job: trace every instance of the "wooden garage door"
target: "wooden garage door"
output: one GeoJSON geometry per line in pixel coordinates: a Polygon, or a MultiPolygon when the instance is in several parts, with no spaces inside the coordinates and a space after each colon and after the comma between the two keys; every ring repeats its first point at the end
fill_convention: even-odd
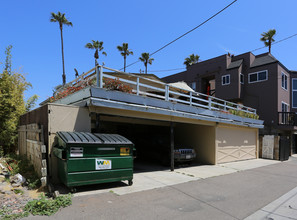
{"type": "Polygon", "coordinates": [[[236,161],[256,158],[256,147],[257,133],[255,129],[232,129],[224,127],[219,127],[221,128],[217,128],[217,163],[223,163],[236,161]]]}

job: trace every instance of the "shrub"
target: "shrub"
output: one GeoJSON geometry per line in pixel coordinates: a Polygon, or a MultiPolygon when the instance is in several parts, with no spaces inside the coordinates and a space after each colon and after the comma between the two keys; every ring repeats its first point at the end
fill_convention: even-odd
{"type": "Polygon", "coordinates": [[[131,86],[125,84],[118,79],[120,78],[115,78],[117,79],[103,79],[104,85],[103,87],[110,90],[115,90],[124,92],[128,93],[132,93],[132,87],[129,87],[131,86]]]}
{"type": "Polygon", "coordinates": [[[55,95],[55,96],[50,97],[50,102],[53,102],[60,99],[65,97],[78,91],[82,89],[84,87],[80,86],[70,86],[68,87],[64,90],[63,90],[55,95]]]}
{"type": "Polygon", "coordinates": [[[72,204],[72,198],[71,200],[72,195],[71,194],[58,196],[54,199],[47,199],[45,195],[43,194],[41,194],[40,199],[36,200],[29,201],[26,205],[24,209],[25,212],[29,212],[33,215],[47,215],[47,216],[51,215],[55,213],[62,207],[66,207],[72,204]]]}

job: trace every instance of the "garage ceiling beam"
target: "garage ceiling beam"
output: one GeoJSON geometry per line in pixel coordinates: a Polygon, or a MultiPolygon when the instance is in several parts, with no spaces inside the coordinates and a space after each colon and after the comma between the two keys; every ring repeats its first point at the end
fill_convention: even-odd
{"type": "Polygon", "coordinates": [[[155,120],[151,119],[147,119],[135,118],[125,116],[111,115],[104,115],[100,114],[101,116],[101,121],[116,122],[121,123],[138,124],[151,125],[166,126],[170,126],[170,122],[164,121],[155,120]]]}

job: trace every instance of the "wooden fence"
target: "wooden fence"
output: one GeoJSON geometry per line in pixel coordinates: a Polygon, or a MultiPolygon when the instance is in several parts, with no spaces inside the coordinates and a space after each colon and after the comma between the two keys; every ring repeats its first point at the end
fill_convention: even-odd
{"type": "Polygon", "coordinates": [[[19,126],[18,134],[19,136],[19,152],[20,156],[25,156],[33,165],[36,172],[41,179],[42,186],[45,186],[47,183],[47,173],[46,150],[46,146],[44,145],[43,126],[39,126],[38,124],[28,124],[30,125],[25,125],[19,126]]]}

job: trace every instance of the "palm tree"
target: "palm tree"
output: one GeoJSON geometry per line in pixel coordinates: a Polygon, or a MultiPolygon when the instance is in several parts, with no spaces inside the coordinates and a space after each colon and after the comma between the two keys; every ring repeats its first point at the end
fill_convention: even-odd
{"type": "Polygon", "coordinates": [[[86,48],[91,49],[95,49],[94,57],[95,59],[95,67],[98,64],[97,59],[99,59],[99,51],[102,51],[101,53],[106,56],[107,56],[107,53],[103,51],[102,50],[104,49],[103,44],[103,42],[101,41],[96,41],[92,40],[92,43],[87,43],[85,46],[86,48]]]}
{"type": "Polygon", "coordinates": [[[143,53],[142,53],[140,58],[139,56],[139,60],[143,62],[145,66],[145,74],[147,74],[147,65],[149,64],[151,65],[154,60],[152,57],[151,59],[149,53],[143,53]]]}
{"type": "Polygon", "coordinates": [[[59,12],[56,14],[52,12],[51,11],[51,15],[50,22],[58,22],[59,24],[61,36],[61,41],[62,53],[62,57],[63,73],[62,77],[63,83],[64,86],[66,82],[65,68],[64,63],[64,57],[63,40],[63,25],[72,26],[74,25],[69,21],[67,19],[65,16],[65,13],[61,14],[63,13],[59,12]]]}
{"type": "Polygon", "coordinates": [[[189,57],[185,58],[184,65],[185,63],[186,67],[188,67],[194,64],[198,63],[200,56],[198,55],[193,54],[189,55],[189,57]]]}
{"type": "Polygon", "coordinates": [[[275,29],[271,29],[267,32],[264,32],[260,35],[263,37],[259,39],[264,42],[265,46],[268,46],[269,48],[269,53],[271,53],[271,46],[272,42],[276,41],[273,38],[276,33],[276,30],[275,29]]]}
{"type": "Polygon", "coordinates": [[[133,55],[133,51],[129,50],[128,47],[128,43],[123,43],[122,46],[117,46],[117,48],[121,53],[121,54],[124,58],[124,71],[125,73],[126,65],[126,57],[130,55],[130,54],[133,55]]]}

